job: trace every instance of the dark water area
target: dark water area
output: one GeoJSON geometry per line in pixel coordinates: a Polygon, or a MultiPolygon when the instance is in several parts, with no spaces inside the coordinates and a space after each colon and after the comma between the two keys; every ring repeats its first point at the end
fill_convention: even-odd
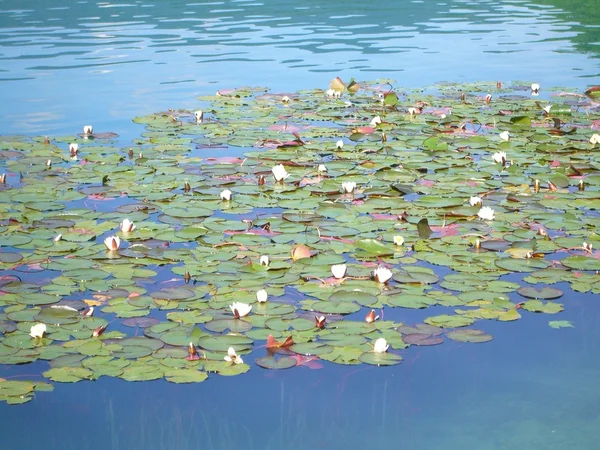
{"type": "MultiPolygon", "coordinates": [[[[91,122],[96,130],[117,132],[124,147],[143,130],[131,122],[133,117],[170,108],[195,109],[202,105],[196,97],[239,85],[265,86],[278,93],[323,86],[334,76],[364,80],[390,78],[403,88],[418,88],[444,80],[463,82],[483,80],[518,81],[581,90],[600,81],[600,11],[596,1],[536,1],[359,2],[275,1],[189,2],[185,1],[77,2],[13,0],[0,2],[0,134],[53,135],[79,133],[82,126],[91,122]]],[[[478,326],[495,337],[485,344],[461,344],[449,341],[435,347],[412,347],[399,351],[404,363],[393,367],[343,366],[323,362],[323,369],[297,368],[273,372],[253,366],[249,373],[236,377],[212,376],[203,383],[178,385],[160,381],[134,383],[103,377],[94,382],[54,383],[55,391],[38,393],[33,401],[16,407],[0,402],[1,448],[101,449],[327,449],[530,450],[597,449],[600,432],[600,394],[597,388],[600,371],[600,297],[568,290],[562,300],[566,310],[557,316],[529,313],[516,322],[479,321],[478,326]],[[571,320],[574,328],[550,328],[550,320],[571,320]]],[[[37,378],[47,365],[45,361],[23,366],[0,366],[0,378],[37,378]]],[[[410,324],[420,322],[435,310],[392,310],[386,318],[410,324]]],[[[239,148],[227,148],[219,155],[240,156],[239,148]]],[[[72,206],[95,208],[83,201],[72,206]]]]}

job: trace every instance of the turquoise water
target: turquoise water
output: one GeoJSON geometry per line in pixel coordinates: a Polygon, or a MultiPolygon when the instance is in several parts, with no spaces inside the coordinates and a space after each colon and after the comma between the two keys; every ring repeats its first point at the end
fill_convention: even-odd
{"type": "MultiPolygon", "coordinates": [[[[0,133],[54,134],[79,132],[83,124],[91,123],[97,131],[117,131],[124,145],[142,130],[130,122],[134,116],[169,108],[195,108],[199,95],[242,85],[264,85],[279,93],[326,85],[333,76],[362,79],[394,78],[400,86],[418,87],[439,81],[517,80],[578,89],[600,82],[600,31],[596,1],[580,2],[576,7],[564,2],[314,2],[184,2],[180,1],[115,3],[105,2],[5,1],[0,4],[0,133]]],[[[164,382],[126,383],[116,379],[60,385],[17,408],[0,403],[4,448],[107,449],[479,449],[597,449],[600,425],[600,395],[597,389],[600,341],[598,296],[569,293],[562,298],[566,311],[558,316],[528,314],[516,323],[483,323],[479,326],[496,337],[493,342],[478,345],[447,342],[437,347],[412,347],[402,352],[405,362],[392,368],[342,367],[327,364],[319,371],[301,367],[279,372],[254,368],[240,377],[215,377],[196,385],[175,385],[164,382]],[[573,321],[575,328],[552,329],[547,322],[556,319],[573,321]]],[[[395,318],[409,324],[421,321],[433,311],[394,310],[395,318]]],[[[41,365],[0,367],[0,378],[39,372],[41,365]]]]}

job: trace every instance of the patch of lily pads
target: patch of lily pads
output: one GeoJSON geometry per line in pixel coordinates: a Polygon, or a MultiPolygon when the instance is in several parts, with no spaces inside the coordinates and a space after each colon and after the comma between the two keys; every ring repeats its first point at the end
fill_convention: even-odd
{"type": "MultiPolygon", "coordinates": [[[[37,364],[41,378],[66,383],[108,377],[140,382],[163,379],[175,383],[198,383],[215,376],[235,376],[256,368],[272,370],[325,367],[320,361],[336,364],[386,366],[399,364],[407,347],[443,345],[447,340],[480,344],[494,339],[483,330],[486,321],[515,321],[532,313],[557,314],[569,306],[558,303],[565,285],[578,292],[600,293],[600,237],[596,231],[600,201],[600,111],[594,88],[582,93],[553,90],[539,97],[540,87],[497,83],[443,84],[416,90],[395,89],[390,80],[346,84],[336,77],[327,88],[287,94],[270,93],[266,88],[242,87],[199,98],[203,111],[169,110],[133,119],[146,129],[129,145],[122,146],[114,132],[97,132],[90,127],[63,137],[0,136],[0,364],[37,364]],[[437,309],[421,323],[402,323],[396,319],[433,306],[437,309]],[[242,157],[218,156],[227,146],[245,149],[242,157]]],[[[53,389],[47,382],[0,379],[0,401],[16,404],[31,400],[36,392],[53,389]]],[[[551,328],[573,327],[570,321],[552,320],[551,328]]]]}

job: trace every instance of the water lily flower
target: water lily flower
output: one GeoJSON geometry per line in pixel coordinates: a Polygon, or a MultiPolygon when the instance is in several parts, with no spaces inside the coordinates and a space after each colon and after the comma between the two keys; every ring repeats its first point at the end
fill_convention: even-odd
{"type": "Polygon", "coordinates": [[[0,176],[0,184],[5,184],[6,182],[6,174],[4,173],[3,172],[0,176]]]}
{"type": "Polygon", "coordinates": [[[293,247],[291,251],[291,257],[293,261],[296,261],[301,259],[308,258],[312,257],[312,253],[309,247],[305,245],[301,244],[298,244],[293,247]]]}
{"type": "Polygon", "coordinates": [[[385,338],[379,338],[375,341],[373,351],[377,353],[386,353],[389,347],[385,338]]]}
{"type": "Polygon", "coordinates": [[[393,237],[393,243],[398,246],[402,246],[403,245],[405,241],[403,237],[398,235],[393,237]]]}
{"type": "Polygon", "coordinates": [[[232,197],[232,193],[230,190],[226,189],[220,193],[220,198],[225,201],[230,201],[232,197]]]}
{"type": "Polygon", "coordinates": [[[477,214],[480,219],[490,221],[494,219],[494,210],[490,207],[485,206],[481,208],[477,214]]]}
{"type": "Polygon", "coordinates": [[[384,266],[379,266],[374,270],[373,275],[374,279],[378,282],[384,284],[388,282],[391,278],[393,274],[392,271],[384,266]]]}
{"type": "Polygon", "coordinates": [[[59,242],[62,238],[62,234],[57,234],[59,235],[56,235],[53,239],[54,242],[59,242]]]}
{"type": "Polygon", "coordinates": [[[469,198],[469,202],[470,206],[473,206],[482,205],[482,198],[478,196],[473,196],[469,198]]]}
{"type": "Polygon", "coordinates": [[[315,316],[315,326],[320,329],[324,328],[326,321],[326,317],[324,316],[315,316]]]}
{"type": "Polygon", "coordinates": [[[344,144],[345,143],[341,140],[338,140],[336,144],[336,148],[339,150],[341,150],[343,148],[344,144]]]}
{"type": "Polygon", "coordinates": [[[94,329],[93,332],[92,336],[94,337],[98,337],[102,335],[106,329],[107,327],[107,325],[101,325],[94,329]]]}
{"type": "Polygon", "coordinates": [[[593,145],[595,145],[600,143],[600,135],[598,134],[593,134],[590,139],[589,142],[593,145]]]}
{"type": "Polygon", "coordinates": [[[264,289],[260,289],[262,290],[257,291],[256,296],[257,300],[259,303],[263,303],[267,302],[268,298],[268,294],[266,290],[264,289]]]}
{"type": "Polygon", "coordinates": [[[93,306],[90,306],[90,307],[83,309],[80,313],[82,316],[87,317],[92,317],[94,313],[95,309],[93,306]]]}
{"type": "Polygon", "coordinates": [[[265,184],[265,179],[264,175],[258,175],[257,179],[257,183],[260,187],[261,186],[265,184]]]}
{"type": "Polygon", "coordinates": [[[550,115],[551,110],[553,105],[549,104],[544,107],[543,106],[543,111],[547,114],[545,115],[550,115]]]}
{"type": "Polygon", "coordinates": [[[30,331],[30,336],[34,338],[42,338],[45,336],[47,329],[46,325],[43,323],[38,323],[35,325],[31,326],[30,331]]]}
{"type": "Polygon", "coordinates": [[[261,265],[268,266],[270,262],[269,256],[265,255],[261,255],[263,256],[260,256],[259,262],[261,265]]]}
{"type": "Polygon", "coordinates": [[[90,125],[85,125],[83,128],[83,134],[88,135],[92,134],[93,132],[93,127],[90,125]]]}
{"type": "Polygon", "coordinates": [[[188,346],[188,355],[185,359],[189,361],[199,360],[201,356],[199,356],[196,348],[192,341],[190,342],[188,346]]]}
{"type": "Polygon", "coordinates": [[[290,98],[286,95],[282,97],[281,101],[284,103],[288,103],[290,100],[290,98]]]}
{"type": "Polygon", "coordinates": [[[120,230],[124,233],[128,233],[132,231],[136,228],[135,224],[133,222],[126,218],[121,222],[120,226],[120,230]]]}
{"type": "Polygon", "coordinates": [[[507,142],[510,140],[510,134],[509,132],[505,130],[499,134],[499,137],[503,140],[507,142]]]}
{"type": "Polygon", "coordinates": [[[110,236],[105,239],[104,242],[105,245],[109,251],[115,251],[119,249],[121,241],[119,237],[115,236],[110,236]]]}
{"type": "Polygon", "coordinates": [[[345,107],[352,107],[353,105],[353,103],[349,101],[345,101],[344,103],[345,107]]]}
{"type": "Polygon", "coordinates": [[[492,155],[493,162],[500,163],[503,165],[507,162],[506,161],[507,156],[505,152],[497,152],[492,155]]]}
{"type": "Polygon", "coordinates": [[[371,119],[370,124],[371,127],[375,127],[380,124],[382,123],[382,121],[379,115],[376,116],[371,119]]]}
{"type": "Polygon", "coordinates": [[[490,103],[492,99],[492,95],[491,94],[487,94],[484,100],[486,104],[489,104],[490,103]]]}
{"type": "Polygon", "coordinates": [[[250,312],[252,308],[252,306],[251,305],[239,302],[234,302],[233,304],[229,305],[229,306],[233,313],[236,319],[247,316],[250,312]]]}
{"type": "Polygon", "coordinates": [[[326,95],[329,97],[334,97],[336,93],[337,92],[333,89],[329,89],[326,91],[326,95]]]}
{"type": "Polygon", "coordinates": [[[281,183],[290,176],[290,175],[282,164],[278,164],[272,168],[272,172],[274,177],[277,182],[281,182],[281,183]]]}
{"type": "Polygon", "coordinates": [[[194,116],[197,123],[202,123],[203,119],[203,112],[202,110],[198,110],[194,112],[194,116]]]}
{"type": "Polygon", "coordinates": [[[46,163],[46,165],[49,169],[50,167],[51,169],[52,163],[51,159],[48,159],[46,163]]]}
{"type": "Polygon", "coordinates": [[[419,113],[419,109],[415,107],[409,107],[408,110],[408,112],[410,116],[414,116],[418,114],[419,113]]]}
{"type": "Polygon", "coordinates": [[[591,252],[593,248],[593,244],[591,243],[583,242],[582,246],[585,251],[591,252]]]}
{"type": "Polygon", "coordinates": [[[336,279],[340,279],[344,278],[345,274],[346,274],[347,268],[346,264],[339,264],[335,265],[331,265],[331,271],[333,275],[336,279]]]}
{"type": "Polygon", "coordinates": [[[342,185],[343,191],[346,193],[352,193],[356,187],[356,183],[354,182],[343,182],[342,185]]]}
{"type": "Polygon", "coordinates": [[[539,93],[540,87],[539,83],[532,83],[531,86],[531,90],[532,94],[537,95],[539,93]]]}
{"type": "Polygon", "coordinates": [[[317,171],[322,173],[327,172],[327,169],[325,165],[324,164],[320,164],[318,167],[317,171]]]}
{"type": "Polygon", "coordinates": [[[340,99],[342,94],[341,91],[335,91],[334,94],[334,98],[339,99],[340,99]]]}
{"type": "Polygon", "coordinates": [[[227,354],[224,358],[225,361],[231,362],[235,364],[242,364],[243,362],[242,358],[238,355],[233,347],[229,347],[228,350],[227,354]]]}
{"type": "Polygon", "coordinates": [[[69,146],[69,152],[71,157],[73,158],[77,156],[79,147],[77,143],[71,143],[69,146]]]}
{"type": "Polygon", "coordinates": [[[379,316],[375,314],[375,310],[373,309],[366,315],[365,319],[366,323],[372,323],[379,319],[379,316]]]}
{"type": "Polygon", "coordinates": [[[476,239],[474,246],[474,248],[478,250],[481,249],[481,241],[480,239],[476,239]]]}

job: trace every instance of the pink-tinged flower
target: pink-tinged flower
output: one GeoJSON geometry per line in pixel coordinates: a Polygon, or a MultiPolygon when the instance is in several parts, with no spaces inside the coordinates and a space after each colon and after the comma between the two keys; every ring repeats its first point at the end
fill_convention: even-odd
{"type": "Polygon", "coordinates": [[[105,245],[109,251],[115,251],[119,249],[121,241],[119,237],[115,236],[110,236],[105,239],[104,242],[105,245]]]}
{"type": "Polygon", "coordinates": [[[366,315],[365,319],[366,323],[372,323],[379,319],[379,316],[375,314],[375,310],[373,309],[366,315]]]}
{"type": "Polygon", "coordinates": [[[124,233],[128,233],[132,231],[136,228],[135,224],[133,222],[126,218],[121,222],[120,226],[120,230],[124,233]]]}
{"type": "Polygon", "coordinates": [[[315,316],[315,326],[320,329],[324,328],[326,321],[326,317],[324,316],[315,316]]]}
{"type": "Polygon", "coordinates": [[[242,364],[243,362],[242,358],[238,355],[233,347],[229,347],[228,350],[227,354],[224,358],[225,361],[231,362],[235,364],[242,364]]]}
{"type": "Polygon", "coordinates": [[[191,341],[188,346],[188,355],[185,360],[191,361],[198,360],[201,358],[200,357],[195,346],[191,341]]]}
{"type": "Polygon", "coordinates": [[[252,306],[251,305],[239,302],[234,302],[234,303],[230,305],[230,308],[233,313],[235,318],[238,319],[247,316],[250,312],[252,308],[252,306]]]}
{"type": "Polygon", "coordinates": [[[388,282],[392,277],[392,275],[393,275],[391,270],[383,266],[379,266],[374,270],[373,275],[374,279],[378,282],[384,284],[388,282]]]}
{"type": "Polygon", "coordinates": [[[379,338],[375,341],[373,351],[377,353],[386,353],[389,347],[385,338],[379,338]]]}

